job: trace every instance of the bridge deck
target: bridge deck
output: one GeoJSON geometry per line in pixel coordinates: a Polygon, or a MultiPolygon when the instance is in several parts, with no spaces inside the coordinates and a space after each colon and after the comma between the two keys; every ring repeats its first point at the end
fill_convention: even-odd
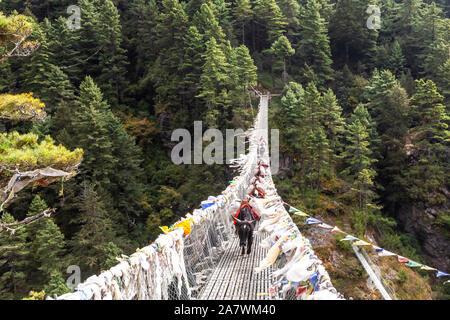
{"type": "Polygon", "coordinates": [[[255,233],[252,247],[252,251],[250,255],[241,255],[241,249],[239,246],[239,241],[237,235],[230,245],[229,249],[223,255],[212,275],[210,279],[199,296],[199,300],[264,300],[269,299],[268,295],[263,294],[269,292],[270,276],[272,272],[272,266],[263,271],[258,273],[254,273],[254,268],[258,266],[260,262],[266,255],[267,249],[261,248],[259,244],[261,240],[268,236],[268,234],[262,234],[260,235],[255,233]]]}

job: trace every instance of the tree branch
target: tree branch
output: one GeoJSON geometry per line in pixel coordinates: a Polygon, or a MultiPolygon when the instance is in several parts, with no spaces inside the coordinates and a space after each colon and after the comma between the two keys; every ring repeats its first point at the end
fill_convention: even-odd
{"type": "Polygon", "coordinates": [[[53,209],[48,209],[36,215],[29,217],[28,217],[21,221],[12,223],[0,223],[0,231],[1,233],[4,229],[10,231],[12,235],[18,229],[13,229],[10,227],[23,226],[30,224],[43,217],[50,217],[50,215],[56,211],[56,208],[51,208],[53,209]]]}

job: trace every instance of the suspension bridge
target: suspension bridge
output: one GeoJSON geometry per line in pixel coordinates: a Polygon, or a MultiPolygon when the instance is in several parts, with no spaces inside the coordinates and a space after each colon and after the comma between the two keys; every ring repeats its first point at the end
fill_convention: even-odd
{"type": "Polygon", "coordinates": [[[272,180],[268,147],[268,107],[270,96],[257,92],[260,98],[259,111],[252,128],[246,132],[249,142],[249,152],[232,161],[239,173],[222,193],[216,197],[209,197],[202,209],[197,209],[174,225],[174,229],[160,235],[151,245],[137,250],[130,256],[121,256],[117,265],[99,275],[94,275],[78,285],[74,292],[57,297],[58,300],[140,300],[161,299],[226,300],[295,299],[304,300],[341,299],[345,298],[332,286],[330,278],[321,261],[315,254],[308,240],[302,236],[297,227],[286,210],[272,180]],[[234,230],[232,216],[239,207],[242,200],[247,200],[261,214],[261,218],[255,228],[255,235],[251,255],[241,255],[238,238],[234,230]],[[255,190],[264,192],[264,198],[260,198],[255,195],[255,190]]]}

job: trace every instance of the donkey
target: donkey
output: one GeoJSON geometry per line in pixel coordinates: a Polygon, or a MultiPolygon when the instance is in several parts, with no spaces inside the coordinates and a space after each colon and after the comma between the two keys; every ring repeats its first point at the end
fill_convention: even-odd
{"type": "Polygon", "coordinates": [[[251,248],[253,240],[253,234],[256,222],[251,213],[249,207],[244,207],[240,210],[239,218],[235,217],[232,218],[236,221],[236,227],[240,242],[240,245],[242,249],[241,252],[242,256],[245,252],[245,247],[247,244],[247,254],[251,254],[251,248]]]}

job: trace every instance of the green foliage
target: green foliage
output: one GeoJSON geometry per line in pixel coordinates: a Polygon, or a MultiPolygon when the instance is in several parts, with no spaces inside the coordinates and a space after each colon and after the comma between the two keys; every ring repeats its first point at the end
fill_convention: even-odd
{"type": "Polygon", "coordinates": [[[65,280],[60,272],[53,270],[50,274],[50,280],[48,284],[44,287],[44,291],[46,296],[51,296],[55,295],[60,296],[66,293],[73,292],[67,286],[65,280]]]}
{"type": "Polygon", "coordinates": [[[407,273],[403,270],[401,270],[397,273],[396,280],[397,282],[401,284],[402,284],[406,283],[409,279],[409,277],[407,273]]]}
{"type": "Polygon", "coordinates": [[[105,251],[105,260],[102,264],[101,270],[106,270],[118,264],[118,262],[115,257],[120,257],[123,252],[123,250],[118,247],[114,242],[111,241],[106,244],[104,251],[105,251]]]}
{"type": "Polygon", "coordinates": [[[83,154],[83,150],[78,148],[71,152],[62,145],[55,145],[54,141],[50,136],[46,136],[43,141],[38,142],[38,136],[32,133],[24,134],[20,134],[17,132],[5,133],[0,134],[0,163],[3,168],[1,176],[2,185],[12,176],[11,172],[4,169],[8,168],[13,169],[18,167],[22,171],[31,170],[51,166],[55,169],[67,170],[75,167],[81,162],[83,154]]]}
{"type": "MultiPolygon", "coordinates": [[[[0,249],[1,253],[0,257],[0,265],[4,266],[6,270],[0,276],[0,298],[6,300],[21,298],[29,288],[26,277],[26,273],[30,266],[30,264],[27,258],[29,254],[29,249],[26,242],[27,236],[27,230],[24,228],[16,228],[13,234],[4,231],[0,233],[0,242],[2,245],[11,249],[0,249]]],[[[16,222],[13,216],[8,213],[4,213],[0,219],[0,223],[11,223],[16,222]]]]}
{"type": "Polygon", "coordinates": [[[44,103],[40,102],[39,99],[33,98],[32,93],[27,93],[23,94],[17,95],[4,94],[0,94],[0,118],[3,118],[17,120],[30,120],[41,121],[45,118],[46,114],[44,110],[45,106],[44,103]]]}

